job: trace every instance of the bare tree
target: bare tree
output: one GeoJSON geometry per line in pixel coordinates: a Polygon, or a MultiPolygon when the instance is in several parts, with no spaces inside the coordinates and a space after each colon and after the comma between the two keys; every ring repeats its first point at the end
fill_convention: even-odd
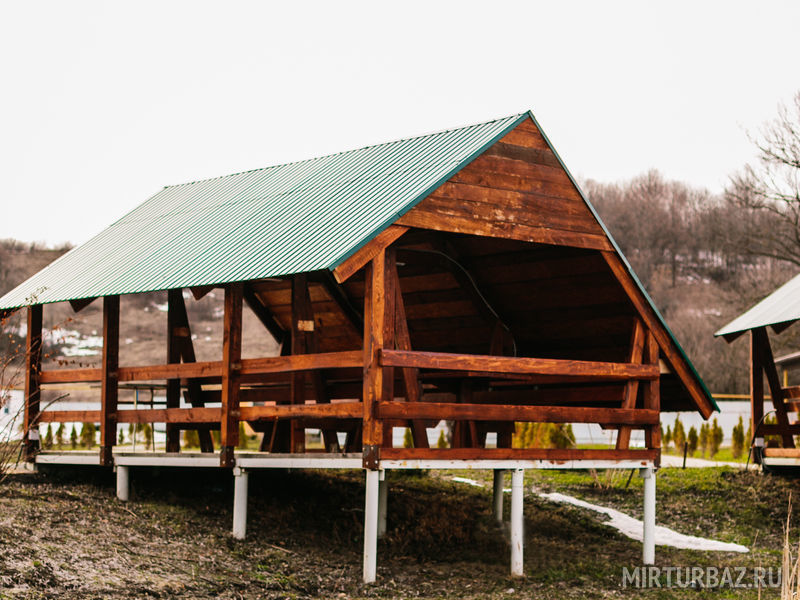
{"type": "Polygon", "coordinates": [[[735,232],[742,249],[752,254],[786,260],[800,266],[800,91],[790,106],[780,105],[777,118],[764,124],[760,132],[750,137],[758,151],[756,160],[734,175],[726,191],[726,199],[740,211],[740,230],[735,232]]]}

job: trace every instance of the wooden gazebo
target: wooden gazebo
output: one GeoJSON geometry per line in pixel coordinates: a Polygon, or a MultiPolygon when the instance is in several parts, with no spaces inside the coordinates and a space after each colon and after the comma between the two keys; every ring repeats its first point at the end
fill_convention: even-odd
{"type": "MultiPolygon", "coordinates": [[[[716,404],[597,216],[529,112],[498,120],[305,161],[167,188],[0,299],[0,310],[27,309],[26,452],[29,460],[44,463],[94,463],[117,468],[120,497],[127,498],[128,467],[152,465],[233,467],[236,480],[234,535],[244,537],[247,470],[257,468],[303,467],[364,468],[367,475],[364,578],[375,579],[376,539],[385,522],[385,468],[481,468],[512,471],[512,573],[522,574],[522,469],[527,468],[636,468],[645,476],[645,563],[654,560],[655,469],[660,459],[660,410],[697,410],[707,418],[716,404]],[[41,370],[40,351],[43,305],[67,301],[78,311],[100,297],[103,304],[103,354],[100,368],[41,370]],[[164,365],[120,365],[118,360],[120,295],[169,289],[164,365]],[[511,448],[515,422],[596,423],[618,431],[616,447],[605,449],[511,448]],[[196,362],[183,292],[188,289],[198,299],[213,289],[224,289],[224,330],[219,361],[196,362]],[[38,452],[38,426],[50,422],[99,422],[102,446],[98,454],[38,452]],[[40,387],[69,382],[101,382],[98,410],[80,411],[40,410],[40,387]],[[167,424],[166,453],[130,453],[114,449],[119,424],[147,422],[167,424]],[[241,358],[242,312],[246,305],[281,344],[280,356],[241,358]],[[120,382],[167,382],[164,407],[133,410],[117,405],[120,382]],[[264,434],[259,452],[236,452],[240,420],[264,434]],[[441,420],[454,421],[451,448],[431,448],[426,431],[441,420]],[[203,453],[181,453],[179,431],[197,429],[203,453]],[[414,448],[393,447],[392,427],[411,427],[414,448]],[[305,448],[305,429],[321,428],[325,451],[305,448]],[[629,447],[633,429],[645,430],[645,448],[629,447]],[[209,431],[219,428],[221,445],[214,447],[209,431]],[[496,434],[496,447],[486,447],[488,433],[496,434]]],[[[495,485],[495,500],[502,508],[502,485],[495,485]]]]}
{"type": "Polygon", "coordinates": [[[800,395],[800,386],[789,386],[785,370],[798,362],[797,354],[775,359],[767,330],[772,330],[775,335],[779,335],[800,319],[800,275],[798,275],[721,329],[716,334],[730,343],[747,333],[750,341],[750,363],[751,431],[754,460],[767,466],[786,467],[800,467],[800,451],[795,442],[795,436],[800,434],[800,424],[790,415],[797,412],[800,395]],[[765,378],[769,389],[772,409],[765,413],[765,378]],[[765,447],[765,436],[771,436],[775,443],[774,447],[765,447]],[[784,378],[779,375],[778,365],[784,367],[784,378]],[[766,418],[774,415],[773,419],[766,418]]]}

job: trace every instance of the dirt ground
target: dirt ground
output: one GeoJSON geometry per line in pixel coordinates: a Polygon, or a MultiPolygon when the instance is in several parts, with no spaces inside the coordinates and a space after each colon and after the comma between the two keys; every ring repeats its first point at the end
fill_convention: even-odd
{"type": "MultiPolygon", "coordinates": [[[[642,596],[643,591],[620,588],[621,567],[639,564],[641,545],[604,526],[595,515],[570,507],[552,504],[530,495],[526,502],[526,578],[517,581],[508,577],[508,547],[503,533],[491,518],[489,489],[451,482],[452,474],[417,477],[390,473],[389,532],[379,545],[378,583],[369,587],[360,583],[363,518],[363,474],[359,472],[269,471],[251,473],[247,540],[239,542],[231,538],[232,479],[229,473],[213,470],[132,470],[132,501],[124,504],[115,499],[113,474],[95,468],[56,471],[12,476],[0,485],[0,598],[605,598],[642,596]]],[[[758,564],[779,561],[781,505],[793,482],[708,468],[714,475],[699,481],[666,475],[660,520],[689,515],[698,496],[713,494],[735,503],[752,496],[753,485],[761,489],[767,506],[733,526],[730,515],[713,504],[707,516],[692,518],[719,539],[749,544],[755,535],[760,551],[751,555],[710,555],[658,548],[658,560],[674,564],[758,564]]],[[[587,475],[532,474],[527,483],[542,490],[557,489],[636,513],[642,495],[636,478],[626,487],[626,477],[617,477],[604,488],[587,475]]],[[[647,597],[675,597],[651,589],[647,597]]],[[[724,591],[706,597],[741,597],[724,591]]],[[[691,597],[705,596],[689,590],[691,597]]]]}

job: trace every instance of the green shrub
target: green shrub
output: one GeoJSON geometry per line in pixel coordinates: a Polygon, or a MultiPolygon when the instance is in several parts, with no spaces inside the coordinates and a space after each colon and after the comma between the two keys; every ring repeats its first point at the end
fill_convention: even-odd
{"type": "Polygon", "coordinates": [[[745,443],[745,434],[743,420],[741,415],[737,424],[732,431],[732,456],[737,459],[741,457],[744,451],[745,443]]]}
{"type": "Polygon", "coordinates": [[[687,437],[687,449],[688,455],[693,457],[698,447],[699,437],[696,429],[693,425],[689,430],[687,437]]]}

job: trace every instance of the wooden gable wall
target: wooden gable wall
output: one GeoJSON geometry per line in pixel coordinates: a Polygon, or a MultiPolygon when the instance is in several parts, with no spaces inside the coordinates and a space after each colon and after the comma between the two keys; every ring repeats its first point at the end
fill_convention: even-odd
{"type": "Polygon", "coordinates": [[[446,182],[397,221],[399,225],[444,231],[600,250],[613,250],[607,236],[532,120],[527,119],[446,182]]]}

